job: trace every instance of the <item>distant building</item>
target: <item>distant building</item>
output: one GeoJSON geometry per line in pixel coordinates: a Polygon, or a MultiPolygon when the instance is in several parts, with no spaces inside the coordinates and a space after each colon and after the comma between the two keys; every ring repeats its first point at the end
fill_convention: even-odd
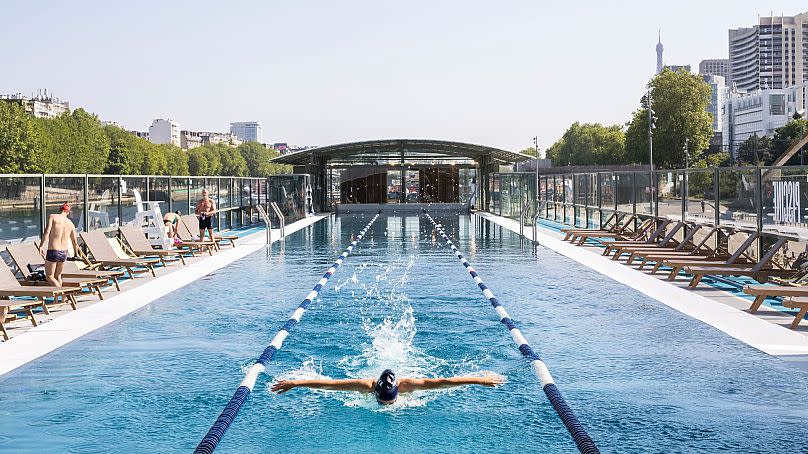
{"type": "Polygon", "coordinates": [[[723,118],[723,147],[728,150],[735,160],[738,145],[754,135],[761,136],[772,136],[776,129],[785,125],[792,120],[794,114],[801,111],[808,101],[808,91],[804,83],[783,89],[774,89],[756,90],[750,93],[742,93],[735,91],[728,91],[729,95],[724,103],[723,118]]]}
{"type": "Polygon", "coordinates": [[[123,129],[120,124],[115,121],[114,121],[104,120],[106,121],[101,121],[102,126],[112,126],[123,129]]]}
{"type": "Polygon", "coordinates": [[[683,70],[688,73],[692,73],[691,66],[692,65],[667,65],[663,67],[674,72],[679,72],[683,70]]]}
{"type": "Polygon", "coordinates": [[[656,57],[657,55],[656,64],[656,74],[662,73],[663,67],[663,55],[664,47],[661,41],[661,32],[660,30],[658,42],[656,46],[656,57]]]}
{"type": "Polygon", "coordinates": [[[288,144],[286,143],[273,143],[272,148],[279,152],[279,153],[284,154],[288,152],[289,148],[288,144]]]}
{"type": "Polygon", "coordinates": [[[53,97],[45,91],[39,92],[35,96],[27,97],[20,94],[0,95],[0,101],[19,104],[23,108],[26,113],[36,118],[53,118],[70,111],[69,103],[53,97]]]}
{"type": "Polygon", "coordinates": [[[729,59],[704,59],[699,64],[699,74],[704,76],[711,75],[723,77],[726,83],[729,72],[729,59]]]}
{"type": "Polygon", "coordinates": [[[181,146],[180,129],[180,124],[170,119],[154,119],[149,129],[149,141],[156,144],[172,144],[177,146],[181,146]]]}
{"type": "Polygon", "coordinates": [[[204,133],[194,131],[182,130],[180,133],[180,147],[185,150],[189,150],[204,145],[200,134],[204,133]]]}
{"type": "Polygon", "coordinates": [[[707,109],[708,112],[712,114],[713,120],[713,128],[714,132],[721,132],[723,128],[723,112],[726,98],[728,94],[728,90],[724,77],[715,75],[702,75],[702,79],[711,87],[711,94],[710,103],[707,109]]]}
{"type": "Polygon", "coordinates": [[[149,140],[149,134],[148,132],[136,131],[132,130],[134,131],[129,131],[129,132],[142,139],[149,140]]]}
{"type": "Polygon", "coordinates": [[[808,12],[792,16],[760,17],[756,26],[729,30],[729,86],[734,87],[740,92],[750,92],[757,89],[784,89],[804,82],[808,77],[808,12]]]}
{"type": "Polygon", "coordinates": [[[260,121],[251,121],[249,122],[234,122],[230,124],[230,132],[244,142],[252,141],[254,142],[263,143],[263,138],[262,125],[260,121]]]}

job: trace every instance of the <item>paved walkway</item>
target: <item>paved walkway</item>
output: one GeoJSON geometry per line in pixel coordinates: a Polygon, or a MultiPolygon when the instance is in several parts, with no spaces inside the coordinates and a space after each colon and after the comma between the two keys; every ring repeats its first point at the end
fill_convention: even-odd
{"type": "MultiPolygon", "coordinates": [[[[638,270],[636,266],[625,266],[625,260],[617,261],[601,255],[601,249],[594,246],[575,246],[562,240],[563,236],[559,232],[540,226],[537,236],[540,244],[612,279],[628,286],[682,313],[702,321],[743,342],[766,353],[808,365],[808,327],[805,323],[796,330],[787,329],[794,317],[764,305],[755,315],[747,312],[752,302],[718,289],[702,284],[695,290],[686,289],[688,280],[682,277],[672,282],[666,280],[667,274],[651,274],[646,271],[638,270]]],[[[518,221],[484,212],[478,212],[474,214],[495,223],[517,234],[519,230],[518,221]]],[[[533,241],[533,226],[524,228],[525,237],[533,241]]]]}
{"type": "MultiPolygon", "coordinates": [[[[0,344],[0,375],[5,374],[64,345],[135,311],[154,301],[266,246],[266,231],[262,230],[238,239],[236,247],[225,246],[212,256],[206,254],[187,260],[187,266],[175,263],[163,268],[157,268],[157,277],[139,277],[122,281],[120,294],[112,286],[105,289],[105,300],[101,301],[96,297],[87,295],[80,298],[78,310],[72,310],[69,305],[51,309],[51,315],[37,314],[37,320],[43,323],[34,328],[28,320],[19,320],[7,325],[11,339],[0,344]]],[[[298,221],[285,227],[288,235],[313,224],[329,215],[318,215],[298,221]]],[[[271,242],[280,240],[280,230],[272,229],[271,242]]]]}

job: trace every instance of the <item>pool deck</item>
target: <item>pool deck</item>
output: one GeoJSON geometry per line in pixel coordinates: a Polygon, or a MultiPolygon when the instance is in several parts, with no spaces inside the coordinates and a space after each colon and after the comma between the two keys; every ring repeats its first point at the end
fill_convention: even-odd
{"type": "MultiPolygon", "coordinates": [[[[537,236],[540,244],[612,279],[630,287],[680,312],[703,322],[759,350],[786,360],[798,362],[800,367],[808,366],[808,326],[804,323],[794,331],[788,328],[794,317],[764,305],[755,315],[748,312],[751,301],[722,290],[703,284],[694,290],[687,289],[688,280],[678,279],[672,282],[666,280],[666,274],[653,275],[634,266],[626,266],[624,261],[615,261],[601,255],[600,249],[593,246],[576,246],[564,241],[561,233],[540,226],[537,236]]],[[[477,212],[473,214],[519,234],[519,221],[483,212],[477,212]]],[[[533,226],[524,228],[526,239],[533,241],[533,226]]]]}
{"type": "MultiPolygon", "coordinates": [[[[28,320],[19,320],[7,325],[11,339],[0,344],[0,376],[65,345],[70,342],[144,307],[160,298],[240,259],[266,246],[266,231],[262,229],[239,239],[236,247],[225,246],[211,256],[205,254],[187,260],[187,265],[174,264],[156,269],[157,277],[139,277],[121,282],[121,292],[107,288],[103,302],[94,296],[82,296],[75,311],[68,306],[53,308],[50,315],[37,314],[37,320],[42,323],[34,328],[28,320]]],[[[312,216],[292,223],[285,227],[287,235],[305,228],[329,216],[329,214],[312,216]]],[[[280,240],[280,229],[272,229],[271,238],[272,243],[280,240]]]]}

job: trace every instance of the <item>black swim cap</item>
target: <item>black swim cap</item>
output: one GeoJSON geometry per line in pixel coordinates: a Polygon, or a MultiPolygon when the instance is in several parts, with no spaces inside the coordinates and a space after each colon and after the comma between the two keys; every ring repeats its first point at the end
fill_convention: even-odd
{"type": "Polygon", "coordinates": [[[395,373],[392,370],[388,369],[381,374],[374,387],[373,391],[378,402],[385,404],[389,404],[397,398],[398,390],[395,373]]]}

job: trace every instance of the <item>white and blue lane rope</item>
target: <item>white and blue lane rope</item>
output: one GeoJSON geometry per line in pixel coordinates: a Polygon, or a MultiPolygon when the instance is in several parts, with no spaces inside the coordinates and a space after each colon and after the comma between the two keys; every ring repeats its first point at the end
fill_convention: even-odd
{"type": "Polygon", "coordinates": [[[585,454],[595,454],[600,452],[595,444],[566,402],[556,385],[547,367],[541,358],[531,347],[514,322],[492,292],[486,285],[476,271],[458,250],[441,226],[424,209],[424,213],[433,225],[438,234],[443,238],[478,286],[485,297],[495,309],[500,318],[500,322],[507,327],[521,354],[530,361],[533,369],[541,384],[544,392],[575,442],[579,451],[585,454]]]}
{"type": "Polygon", "coordinates": [[[379,216],[378,212],[360,232],[326,272],[292,314],[290,318],[275,335],[270,344],[250,367],[236,391],[224,409],[195,450],[195,454],[209,454],[213,452],[250,394],[256,382],[258,375],[265,371],[267,363],[271,361],[291,331],[331,277],[347,258],[379,216]]]}

